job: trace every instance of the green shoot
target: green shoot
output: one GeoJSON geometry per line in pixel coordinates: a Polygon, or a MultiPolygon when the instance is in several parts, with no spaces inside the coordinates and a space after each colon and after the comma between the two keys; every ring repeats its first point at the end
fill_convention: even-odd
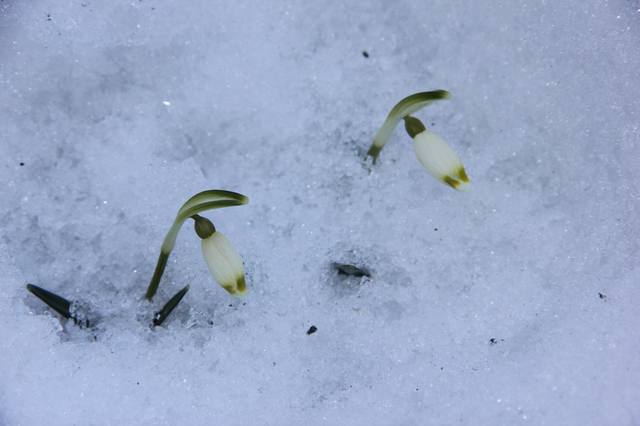
{"type": "Polygon", "coordinates": [[[177,293],[163,306],[161,310],[155,313],[153,320],[153,326],[160,326],[177,306],[189,290],[189,286],[187,285],[181,290],[177,293]]]}

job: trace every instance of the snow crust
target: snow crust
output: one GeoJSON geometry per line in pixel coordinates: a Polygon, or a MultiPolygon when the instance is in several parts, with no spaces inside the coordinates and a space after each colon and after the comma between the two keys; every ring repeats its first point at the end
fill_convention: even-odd
{"type": "Polygon", "coordinates": [[[637,425],[640,420],[640,271],[639,267],[640,201],[640,4],[636,1],[348,1],[308,2],[188,1],[0,1],[0,425],[210,425],[604,425],[637,425]],[[206,213],[244,257],[249,294],[238,301],[227,294],[209,275],[190,223],[182,230],[153,304],[142,300],[164,237],[180,205],[195,192],[218,188],[247,194],[250,204],[206,213]],[[453,96],[416,114],[458,152],[472,181],[469,193],[458,193],[430,177],[415,158],[409,137],[400,126],[373,168],[362,160],[373,136],[394,103],[412,92],[446,88],[453,96]],[[87,305],[100,321],[89,331],[64,321],[25,290],[30,282],[87,305]],[[161,327],[149,327],[155,311],[186,283],[191,291],[161,327]],[[368,268],[372,277],[346,277],[331,268],[334,261],[368,268]]]}

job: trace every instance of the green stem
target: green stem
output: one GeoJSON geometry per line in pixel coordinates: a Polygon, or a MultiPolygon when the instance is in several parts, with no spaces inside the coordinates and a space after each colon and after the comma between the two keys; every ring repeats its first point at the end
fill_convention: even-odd
{"type": "Polygon", "coordinates": [[[156,292],[163,274],[169,257],[169,253],[164,253],[162,250],[161,252],[152,277],[145,296],[148,301],[152,299],[156,292]]]}

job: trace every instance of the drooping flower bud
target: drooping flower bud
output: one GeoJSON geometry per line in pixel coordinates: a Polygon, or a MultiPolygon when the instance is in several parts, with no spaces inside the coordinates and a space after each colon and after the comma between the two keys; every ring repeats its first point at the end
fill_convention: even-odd
{"type": "Polygon", "coordinates": [[[232,295],[240,296],[244,294],[246,290],[245,276],[242,259],[228,240],[221,232],[217,231],[212,233],[209,237],[202,239],[201,244],[204,258],[209,270],[217,282],[232,295]]]}
{"type": "Polygon", "coordinates": [[[444,141],[441,137],[426,129],[423,123],[415,117],[408,116],[404,117],[406,131],[414,139],[414,148],[418,159],[426,170],[433,176],[455,189],[464,191],[469,183],[469,179],[459,157],[444,141]]]}

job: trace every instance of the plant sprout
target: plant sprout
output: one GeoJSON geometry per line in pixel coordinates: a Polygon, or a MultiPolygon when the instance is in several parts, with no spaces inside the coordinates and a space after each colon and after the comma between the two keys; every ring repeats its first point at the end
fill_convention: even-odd
{"type": "Polygon", "coordinates": [[[354,265],[334,262],[332,265],[335,270],[341,275],[353,276],[358,278],[363,277],[371,277],[371,273],[365,268],[361,268],[354,265]]]}
{"type": "Polygon", "coordinates": [[[413,94],[403,99],[395,105],[389,113],[383,124],[375,136],[372,144],[367,153],[367,156],[371,156],[375,165],[378,156],[380,152],[389,140],[394,130],[401,119],[419,110],[435,101],[450,98],[450,93],[444,90],[434,90],[436,91],[421,92],[413,94]]]}
{"type": "Polygon", "coordinates": [[[160,326],[177,306],[189,290],[189,286],[187,285],[173,296],[162,308],[162,309],[154,314],[154,317],[152,322],[153,326],[160,326]]]}
{"type": "Polygon", "coordinates": [[[418,159],[426,170],[433,176],[455,189],[461,190],[466,188],[469,183],[469,179],[463,166],[457,154],[437,135],[429,131],[419,119],[411,116],[405,116],[404,119],[406,132],[414,139],[414,148],[418,159]]]}
{"type": "Polygon", "coordinates": [[[66,319],[71,319],[77,325],[82,328],[90,327],[90,322],[87,316],[86,308],[76,301],[72,302],[65,298],[38,286],[31,284],[26,285],[27,290],[59,314],[66,319]]]}
{"type": "MultiPolygon", "coordinates": [[[[156,266],[145,296],[148,300],[152,299],[156,292],[168,260],[170,254],[174,246],[178,234],[184,222],[189,218],[193,218],[197,226],[198,222],[197,218],[202,218],[198,214],[205,211],[219,208],[243,205],[248,203],[248,198],[241,194],[229,191],[221,190],[208,190],[199,193],[193,196],[182,205],[170,229],[164,239],[156,266]]],[[[236,259],[227,261],[234,264],[234,272],[237,268],[236,259]]],[[[223,256],[228,255],[228,251],[221,251],[218,255],[223,256]]],[[[242,275],[242,287],[244,290],[244,272],[242,275]]],[[[211,269],[211,265],[205,254],[208,267],[211,269]]],[[[229,283],[220,283],[223,287],[229,291],[225,286],[229,283]]],[[[216,266],[224,264],[221,259],[216,266]]],[[[213,228],[213,235],[215,235],[215,228],[213,228]]],[[[214,273],[215,279],[219,278],[214,273]]],[[[237,285],[238,290],[241,286],[237,285]]]]}

